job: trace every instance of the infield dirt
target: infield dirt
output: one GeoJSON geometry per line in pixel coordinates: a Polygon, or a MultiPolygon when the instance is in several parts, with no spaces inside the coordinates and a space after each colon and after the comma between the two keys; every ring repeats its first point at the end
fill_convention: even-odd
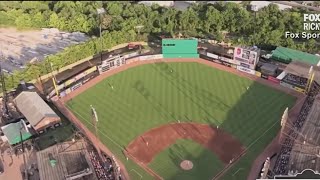
{"type": "Polygon", "coordinates": [[[218,156],[223,163],[227,164],[235,158],[239,156],[246,148],[237,140],[228,133],[222,130],[212,126],[206,124],[192,123],[172,123],[158,127],[152,129],[139,136],[128,145],[126,149],[128,153],[129,153],[141,162],[146,164],[150,163],[155,156],[162,151],[168,147],[172,144],[174,144],[177,139],[191,139],[196,142],[202,145],[211,150],[214,154],[218,156]]]}

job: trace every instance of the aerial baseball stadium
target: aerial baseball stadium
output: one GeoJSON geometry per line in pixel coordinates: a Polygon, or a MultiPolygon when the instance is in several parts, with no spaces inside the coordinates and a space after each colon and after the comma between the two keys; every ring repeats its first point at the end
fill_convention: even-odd
{"type": "MultiPolygon", "coordinates": [[[[316,179],[320,179],[320,137],[320,51],[318,38],[301,39],[286,37],[287,33],[304,33],[304,24],[313,25],[311,21],[304,21],[304,17],[319,13],[320,6],[319,2],[265,1],[122,1],[2,1],[0,5],[0,53],[1,106],[0,139],[0,180],[197,180],[316,179]]],[[[316,33],[318,30],[308,29],[308,33],[316,33]]]]}

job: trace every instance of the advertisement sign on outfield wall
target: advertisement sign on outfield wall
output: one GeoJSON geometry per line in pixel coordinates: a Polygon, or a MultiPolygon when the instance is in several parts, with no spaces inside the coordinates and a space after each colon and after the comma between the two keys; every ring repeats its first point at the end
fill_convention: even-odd
{"type": "Polygon", "coordinates": [[[206,55],[211,58],[216,59],[218,59],[219,56],[215,54],[210,53],[206,52],[208,53],[206,55]]]}
{"type": "Polygon", "coordinates": [[[139,52],[135,52],[133,53],[127,54],[123,56],[125,59],[128,59],[139,55],[139,52]]]}
{"type": "MultiPolygon", "coordinates": [[[[219,56],[219,60],[233,64],[236,64],[235,60],[234,62],[233,59],[222,57],[224,56],[219,56]]],[[[238,65],[238,64],[237,63],[237,65],[238,65]]]]}
{"type": "Polygon", "coordinates": [[[298,87],[294,87],[294,91],[295,90],[299,92],[304,93],[306,91],[303,89],[298,87]]]}
{"type": "Polygon", "coordinates": [[[250,74],[254,75],[255,73],[255,71],[251,69],[243,67],[244,66],[237,66],[237,70],[250,74]]]}
{"type": "Polygon", "coordinates": [[[255,74],[257,77],[261,77],[261,72],[257,71],[256,70],[255,74]]]}
{"type": "Polygon", "coordinates": [[[280,85],[287,88],[293,89],[295,88],[291,85],[283,81],[280,81],[280,85]]]}
{"type": "Polygon", "coordinates": [[[141,61],[145,60],[149,60],[162,59],[163,57],[163,55],[161,54],[156,54],[158,55],[153,55],[141,56],[140,55],[139,60],[143,60],[141,61]]]}
{"type": "Polygon", "coordinates": [[[228,62],[226,62],[222,61],[222,63],[224,66],[231,67],[231,64],[228,62]]]}
{"type": "Polygon", "coordinates": [[[240,65],[241,66],[246,67],[244,68],[249,68],[251,67],[247,64],[241,62],[240,65]]]}
{"type": "Polygon", "coordinates": [[[268,76],[268,80],[275,83],[279,84],[280,82],[280,80],[274,77],[270,76],[268,76]]]}

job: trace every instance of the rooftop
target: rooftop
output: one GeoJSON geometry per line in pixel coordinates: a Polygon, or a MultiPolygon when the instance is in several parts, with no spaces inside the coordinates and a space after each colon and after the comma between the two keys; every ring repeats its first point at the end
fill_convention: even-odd
{"type": "Polygon", "coordinates": [[[16,123],[13,123],[6,125],[2,127],[1,128],[8,141],[10,145],[14,145],[19,143],[21,142],[20,129],[21,131],[22,139],[23,141],[28,139],[32,136],[25,124],[23,120],[20,121],[16,123]]]}
{"type": "Polygon", "coordinates": [[[14,101],[19,110],[26,118],[29,121],[32,126],[36,126],[44,117],[59,117],[49,106],[36,92],[30,92],[22,91],[14,100],[14,101]]]}
{"type": "Polygon", "coordinates": [[[96,180],[97,178],[94,172],[93,167],[88,156],[87,145],[83,139],[74,143],[72,142],[66,142],[61,144],[55,145],[44,150],[37,152],[37,161],[39,169],[40,179],[51,180],[62,180],[73,179],[92,180],[96,180]]]}
{"type": "Polygon", "coordinates": [[[288,63],[289,63],[292,61],[297,61],[307,63],[314,65],[316,65],[319,63],[320,57],[312,54],[296,50],[283,47],[277,47],[272,53],[272,58],[274,59],[288,63]]]}

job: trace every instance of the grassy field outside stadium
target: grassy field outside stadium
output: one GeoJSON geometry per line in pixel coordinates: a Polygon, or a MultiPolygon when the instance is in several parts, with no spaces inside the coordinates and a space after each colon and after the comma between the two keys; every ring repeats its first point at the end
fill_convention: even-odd
{"type": "MultiPolygon", "coordinates": [[[[272,139],[279,130],[280,118],[285,108],[293,105],[296,99],[294,97],[242,77],[197,63],[167,63],[173,70],[174,76],[156,64],[151,64],[139,66],[114,75],[108,78],[69,101],[67,105],[73,112],[90,130],[94,131],[91,121],[90,105],[94,105],[99,117],[98,127],[100,140],[123,161],[132,179],[152,179],[150,175],[131,160],[127,161],[124,156],[121,149],[125,147],[138,136],[152,128],[171,122],[183,121],[187,119],[191,119],[196,122],[217,125],[234,136],[244,145],[250,148],[245,156],[233,167],[228,171],[223,179],[234,179],[233,173],[237,172],[236,179],[246,179],[252,163],[255,158],[272,139]],[[152,101],[145,99],[138,90],[134,88],[137,83],[144,86],[144,92],[149,92],[152,101]]],[[[156,156],[149,166],[165,179],[175,179],[181,175],[181,169],[173,167],[166,173],[166,165],[172,164],[170,156],[166,153],[168,149],[156,156]]],[[[194,143],[182,142],[176,144],[182,143],[188,152],[199,157],[199,163],[203,157],[212,158],[212,163],[208,164],[211,168],[212,177],[223,168],[222,163],[204,148],[202,154],[194,143]]],[[[194,166],[195,170],[186,175],[191,179],[199,176],[199,172],[194,166]]],[[[208,174],[208,169],[204,168],[202,174],[208,174]]]]}

